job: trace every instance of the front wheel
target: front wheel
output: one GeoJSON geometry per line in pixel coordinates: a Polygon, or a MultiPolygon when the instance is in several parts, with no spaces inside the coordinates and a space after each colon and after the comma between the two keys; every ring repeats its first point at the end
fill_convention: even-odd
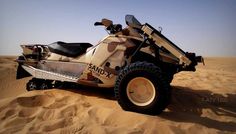
{"type": "Polygon", "coordinates": [[[169,102],[170,98],[170,86],[160,69],[160,68],[151,63],[141,62],[136,62],[126,67],[122,70],[117,78],[115,86],[115,95],[121,107],[125,110],[131,111],[148,114],[159,114],[165,109],[169,102]]]}

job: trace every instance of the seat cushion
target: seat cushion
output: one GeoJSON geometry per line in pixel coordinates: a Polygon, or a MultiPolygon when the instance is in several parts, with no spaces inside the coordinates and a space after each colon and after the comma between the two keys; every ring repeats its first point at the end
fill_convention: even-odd
{"type": "Polygon", "coordinates": [[[76,57],[81,55],[85,53],[87,49],[88,48],[94,45],[90,44],[91,43],[67,43],[59,41],[48,45],[49,50],[54,53],[70,57],[76,57]]]}

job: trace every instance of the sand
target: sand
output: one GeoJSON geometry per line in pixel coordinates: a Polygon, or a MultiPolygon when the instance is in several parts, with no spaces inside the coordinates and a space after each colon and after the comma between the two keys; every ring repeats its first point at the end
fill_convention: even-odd
{"type": "Polygon", "coordinates": [[[0,133],[61,133],[65,134],[76,133],[86,133],[99,134],[107,133],[122,134],[126,133],[135,134],[147,134],[184,133],[188,134],[201,133],[201,134],[208,133],[236,133],[236,58],[205,58],[206,66],[199,65],[196,72],[182,72],[174,76],[174,80],[171,84],[173,89],[171,104],[168,107],[161,115],[155,116],[140,114],[131,112],[123,111],[116,101],[112,89],[102,89],[87,87],[80,87],[76,89],[56,89],[36,91],[26,92],[25,85],[30,78],[26,78],[19,80],[15,80],[16,63],[13,61],[15,57],[0,57],[0,133]]]}

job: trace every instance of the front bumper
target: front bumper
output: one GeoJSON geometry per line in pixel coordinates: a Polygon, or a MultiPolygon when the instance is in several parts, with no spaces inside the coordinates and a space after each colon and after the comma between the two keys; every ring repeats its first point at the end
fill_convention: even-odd
{"type": "Polygon", "coordinates": [[[197,54],[193,53],[186,52],[186,58],[187,56],[190,61],[191,59],[191,64],[190,64],[184,68],[181,69],[184,71],[196,71],[196,67],[195,69],[196,65],[198,65],[198,63],[203,63],[203,65],[205,65],[204,60],[205,59],[201,56],[197,56],[195,55],[197,54]]]}

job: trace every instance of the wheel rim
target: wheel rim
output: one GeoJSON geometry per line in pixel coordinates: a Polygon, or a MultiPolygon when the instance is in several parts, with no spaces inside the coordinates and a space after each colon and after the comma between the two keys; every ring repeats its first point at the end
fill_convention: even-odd
{"type": "Polygon", "coordinates": [[[146,106],[153,102],[154,99],[156,95],[155,85],[154,87],[153,83],[148,79],[143,77],[137,77],[133,79],[128,83],[127,88],[127,90],[126,88],[128,99],[134,104],[140,106],[146,106]]]}
{"type": "Polygon", "coordinates": [[[46,83],[42,83],[41,88],[42,89],[48,89],[48,85],[46,83]]]}
{"type": "Polygon", "coordinates": [[[30,82],[29,85],[29,89],[32,90],[36,89],[37,86],[36,85],[34,82],[30,82]]]}

